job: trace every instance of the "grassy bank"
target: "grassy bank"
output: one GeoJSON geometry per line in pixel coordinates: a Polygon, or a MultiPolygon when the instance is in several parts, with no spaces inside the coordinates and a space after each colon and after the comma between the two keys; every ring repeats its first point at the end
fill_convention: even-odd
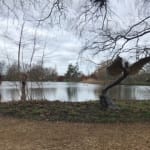
{"type": "Polygon", "coordinates": [[[42,101],[28,101],[24,102],[19,102],[1,103],[0,106],[0,113],[2,116],[6,116],[18,118],[22,118],[34,120],[60,121],[79,122],[98,123],[107,122],[111,123],[112,122],[150,122],[150,101],[118,101],[116,102],[120,108],[120,110],[116,111],[111,110],[103,111],[101,109],[98,101],[84,102],[79,103],[75,102],[62,102],[54,101],[56,102],[42,101]]]}

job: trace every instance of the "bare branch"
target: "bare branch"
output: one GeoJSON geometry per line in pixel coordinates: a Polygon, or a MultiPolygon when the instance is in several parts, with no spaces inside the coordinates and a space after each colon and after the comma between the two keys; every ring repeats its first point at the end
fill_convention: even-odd
{"type": "Polygon", "coordinates": [[[21,27],[20,36],[18,48],[18,70],[20,73],[20,56],[22,43],[23,35],[23,33],[25,22],[23,22],[21,27]]]}

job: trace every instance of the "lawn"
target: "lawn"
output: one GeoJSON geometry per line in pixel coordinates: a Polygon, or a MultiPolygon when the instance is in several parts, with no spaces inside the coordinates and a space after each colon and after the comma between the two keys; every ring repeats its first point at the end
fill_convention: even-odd
{"type": "Polygon", "coordinates": [[[0,149],[3,150],[150,150],[150,123],[102,123],[98,124],[86,123],[78,123],[60,122],[38,121],[34,121],[23,119],[17,119],[6,117],[0,117],[0,149]]]}
{"type": "Polygon", "coordinates": [[[56,102],[40,101],[27,101],[23,102],[19,102],[1,103],[0,106],[0,149],[5,150],[73,150],[150,150],[150,101],[118,101],[116,102],[120,108],[119,110],[115,111],[111,110],[103,111],[101,109],[98,101],[84,102],[78,103],[66,102],[62,102],[54,101],[56,102]]]}
{"type": "Polygon", "coordinates": [[[53,102],[45,101],[27,101],[23,102],[19,101],[19,102],[0,103],[0,114],[3,116],[7,116],[11,117],[28,119],[33,120],[37,120],[58,121],[78,122],[95,123],[104,123],[127,122],[150,122],[150,101],[118,101],[116,102],[120,108],[120,109],[116,111],[112,110],[102,111],[100,105],[98,101],[82,102],[61,102],[57,101],[53,102]]]}

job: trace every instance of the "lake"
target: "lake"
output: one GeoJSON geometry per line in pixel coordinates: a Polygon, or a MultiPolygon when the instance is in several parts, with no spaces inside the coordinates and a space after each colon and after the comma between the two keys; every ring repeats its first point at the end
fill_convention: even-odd
{"type": "MultiPolygon", "coordinates": [[[[78,83],[68,82],[28,82],[27,87],[27,99],[33,99],[40,100],[45,99],[51,101],[57,100],[64,101],[75,101],[77,102],[82,101],[97,100],[99,99],[99,95],[102,88],[102,86],[97,84],[78,83]]],[[[112,98],[117,99],[140,100],[149,100],[150,98],[150,86],[131,86],[121,85],[112,89],[109,93],[110,94],[112,98]]],[[[20,86],[19,82],[3,82],[0,86],[1,102],[3,102],[15,100],[19,100],[21,95],[20,90],[20,86]]]]}

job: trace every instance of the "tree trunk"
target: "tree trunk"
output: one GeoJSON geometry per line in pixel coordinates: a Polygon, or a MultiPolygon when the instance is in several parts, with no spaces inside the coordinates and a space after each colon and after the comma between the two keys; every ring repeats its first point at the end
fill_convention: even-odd
{"type": "Polygon", "coordinates": [[[111,98],[107,97],[106,95],[109,89],[110,89],[117,85],[122,81],[128,76],[128,73],[126,69],[123,69],[123,74],[116,80],[107,86],[102,90],[102,92],[100,96],[100,102],[102,109],[113,108],[113,109],[117,108],[115,104],[114,103],[111,98]]]}
{"type": "Polygon", "coordinates": [[[26,90],[27,78],[27,74],[26,73],[22,73],[21,76],[21,100],[25,101],[26,99],[26,90]]]}
{"type": "Polygon", "coordinates": [[[26,94],[25,90],[26,86],[26,82],[22,81],[21,84],[22,88],[21,86],[21,92],[22,96],[21,94],[21,100],[25,101],[26,99],[26,94]]]}

